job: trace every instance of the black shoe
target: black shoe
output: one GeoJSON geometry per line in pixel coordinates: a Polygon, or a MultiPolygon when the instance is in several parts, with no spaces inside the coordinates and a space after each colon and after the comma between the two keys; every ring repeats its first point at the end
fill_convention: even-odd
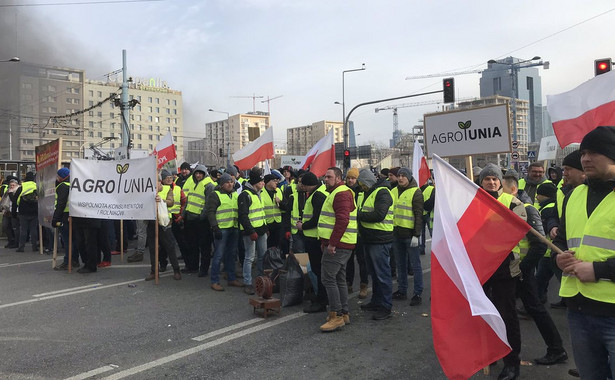
{"type": "Polygon", "coordinates": [[[425,249],[420,250],[420,255],[425,255],[426,253],[425,249]]]}
{"type": "Polygon", "coordinates": [[[517,366],[505,366],[502,370],[500,374],[497,379],[500,380],[512,380],[516,379],[519,375],[519,367],[517,366]]]}
{"type": "Polygon", "coordinates": [[[539,365],[552,365],[566,362],[568,358],[566,351],[562,351],[558,353],[548,353],[543,357],[535,359],[534,360],[535,363],[539,365]]]}
{"type": "Polygon", "coordinates": [[[93,270],[85,266],[77,270],[78,273],[83,274],[96,272],[96,270],[93,270]]]}
{"type": "Polygon", "coordinates": [[[182,270],[181,268],[181,273],[188,274],[193,274],[198,272],[198,270],[196,269],[183,268],[182,270]]]}
{"type": "Polygon", "coordinates": [[[568,374],[571,376],[576,377],[580,377],[580,375],[578,371],[578,369],[574,368],[573,369],[569,369],[568,374]]]}
{"type": "Polygon", "coordinates": [[[159,272],[165,272],[167,269],[167,265],[169,264],[165,264],[163,265],[161,264],[159,268],[159,272]]]}
{"type": "Polygon", "coordinates": [[[59,265],[58,264],[55,268],[54,266],[54,270],[66,270],[68,269],[68,265],[67,263],[63,263],[59,265]]]}
{"type": "Polygon", "coordinates": [[[412,269],[409,269],[408,272],[409,277],[410,276],[414,276],[414,273],[412,269]]]}
{"type": "Polygon", "coordinates": [[[206,271],[199,271],[198,273],[198,277],[206,277],[208,276],[208,272],[206,271]]]}
{"type": "Polygon", "coordinates": [[[381,306],[373,303],[371,302],[370,302],[366,304],[363,304],[359,307],[363,310],[368,311],[377,311],[379,310],[381,306]]]}
{"type": "Polygon", "coordinates": [[[324,305],[318,302],[314,302],[307,306],[303,309],[304,314],[305,313],[311,313],[326,312],[327,310],[326,305],[324,305]]]}
{"type": "Polygon", "coordinates": [[[421,304],[422,303],[422,299],[420,295],[414,295],[411,299],[410,306],[417,306],[421,304]]]}
{"type": "Polygon", "coordinates": [[[560,301],[556,303],[551,303],[550,306],[551,308],[558,309],[566,309],[567,307],[566,302],[564,299],[560,299],[560,301]]]}
{"type": "Polygon", "coordinates": [[[25,248],[23,247],[18,247],[16,251],[17,252],[24,252],[25,250],[25,248]]]}
{"type": "Polygon", "coordinates": [[[246,293],[248,295],[254,295],[254,288],[250,285],[246,285],[243,289],[244,293],[246,293]]]}
{"type": "Polygon", "coordinates": [[[383,307],[381,307],[372,315],[372,319],[375,320],[383,320],[387,319],[391,317],[391,310],[383,307]]]}
{"type": "Polygon", "coordinates": [[[398,291],[397,291],[392,294],[392,299],[397,300],[407,300],[407,295],[406,293],[402,293],[398,291]]]}

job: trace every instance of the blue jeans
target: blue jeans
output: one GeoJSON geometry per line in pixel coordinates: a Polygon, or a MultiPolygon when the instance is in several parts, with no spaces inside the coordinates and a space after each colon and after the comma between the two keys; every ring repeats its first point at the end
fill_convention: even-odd
{"type": "Polygon", "coordinates": [[[410,247],[411,238],[403,239],[395,238],[393,245],[393,251],[396,256],[398,288],[399,293],[406,294],[408,290],[407,265],[408,261],[409,261],[413,271],[414,287],[413,295],[421,295],[423,290],[423,276],[420,259],[420,252],[419,247],[410,247]]]}
{"type": "Polygon", "coordinates": [[[594,316],[574,311],[569,309],[567,313],[570,333],[575,360],[576,365],[582,379],[592,380],[597,379],[603,380],[610,376],[612,378],[615,373],[615,317],[606,317],[594,316]]]}
{"type": "Polygon", "coordinates": [[[243,240],[245,251],[245,256],[243,266],[243,274],[244,284],[247,286],[252,286],[252,264],[255,259],[255,252],[257,255],[256,259],[257,269],[257,276],[261,276],[264,274],[263,269],[263,260],[265,252],[267,249],[267,234],[259,235],[257,241],[252,241],[249,236],[243,236],[243,240]]]}
{"type": "Polygon", "coordinates": [[[390,255],[391,243],[383,244],[373,244],[363,243],[363,247],[368,270],[372,278],[372,297],[370,303],[382,306],[388,310],[392,309],[392,280],[390,262],[390,255]]]}
{"type": "Polygon", "coordinates": [[[211,282],[212,284],[220,282],[220,265],[222,261],[224,264],[224,269],[227,273],[228,282],[236,280],[235,269],[235,257],[237,249],[238,235],[238,230],[235,228],[226,228],[221,230],[222,234],[222,239],[218,240],[214,238],[214,245],[215,247],[213,257],[211,272],[211,282]]]}

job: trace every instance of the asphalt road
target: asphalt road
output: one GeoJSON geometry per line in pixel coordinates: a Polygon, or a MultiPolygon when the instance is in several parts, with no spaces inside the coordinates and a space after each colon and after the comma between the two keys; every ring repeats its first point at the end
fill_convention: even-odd
{"type": "MultiPolygon", "coordinates": [[[[393,317],[385,321],[372,321],[370,313],[361,311],[356,292],[351,299],[351,324],[334,333],[320,333],[319,328],[326,317],[325,313],[304,314],[301,306],[283,308],[281,315],[264,319],[254,315],[247,296],[238,288],[227,288],[223,293],[209,289],[209,279],[186,274],[181,281],[174,281],[169,272],[163,273],[159,285],[142,281],[149,271],[148,257],[144,263],[122,264],[119,256],[113,256],[113,266],[85,275],[51,270],[51,257],[31,252],[19,253],[0,247],[0,379],[251,379],[314,379],[331,378],[356,379],[445,379],[433,349],[429,312],[429,255],[422,257],[425,276],[424,303],[417,307],[409,307],[409,301],[395,301],[393,317]]],[[[551,310],[570,355],[569,363],[551,367],[525,366],[521,367],[521,379],[568,379],[568,368],[574,368],[564,310],[551,310]]],[[[522,320],[522,360],[529,360],[544,355],[546,349],[532,321],[522,320]]],[[[477,374],[472,379],[495,379],[501,368],[501,363],[491,368],[491,375],[477,374]]],[[[552,286],[551,300],[555,300],[556,286],[552,286]]]]}

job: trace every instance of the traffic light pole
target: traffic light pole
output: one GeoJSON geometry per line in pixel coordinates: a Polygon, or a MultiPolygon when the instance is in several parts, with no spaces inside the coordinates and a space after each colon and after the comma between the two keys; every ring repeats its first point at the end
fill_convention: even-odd
{"type": "MultiPolygon", "coordinates": [[[[373,104],[391,101],[403,99],[408,98],[421,96],[439,93],[443,93],[443,90],[436,90],[438,91],[427,92],[409,95],[391,98],[377,100],[361,103],[357,105],[350,110],[348,114],[345,118],[346,124],[350,119],[350,117],[353,112],[360,107],[373,104]]],[[[343,168],[344,174],[349,168],[349,162],[348,164],[345,159],[344,162],[343,168]]]]}

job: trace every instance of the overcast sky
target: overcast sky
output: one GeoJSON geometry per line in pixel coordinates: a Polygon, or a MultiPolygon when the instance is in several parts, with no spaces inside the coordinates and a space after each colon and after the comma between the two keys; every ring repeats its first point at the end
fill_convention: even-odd
{"type": "MultiPolygon", "coordinates": [[[[550,62],[550,70],[541,70],[543,97],[568,90],[593,77],[593,59],[614,56],[612,31],[615,20],[615,3],[611,0],[576,1],[572,0],[498,2],[482,1],[250,0],[176,0],[76,5],[60,5],[75,2],[85,3],[91,0],[0,0],[0,11],[4,41],[0,46],[0,60],[16,55],[25,61],[85,69],[88,79],[104,79],[104,74],[122,68],[122,49],[127,49],[129,76],[159,78],[183,93],[185,136],[191,138],[203,138],[205,122],[223,119],[224,115],[207,112],[211,108],[233,114],[252,111],[252,99],[231,96],[283,96],[271,102],[271,115],[277,144],[285,144],[286,128],[306,125],[323,119],[341,121],[342,109],[335,101],[342,102],[342,71],[366,66],[366,71],[346,73],[346,111],[361,102],[441,89],[441,78],[405,80],[406,76],[485,68],[488,60],[512,56],[527,59],[537,55],[550,62]]],[[[393,131],[391,111],[374,112],[374,106],[368,106],[353,113],[358,144],[374,141],[388,142],[393,131]]],[[[438,105],[399,109],[399,127],[406,132],[426,113],[438,110],[438,105]]],[[[456,75],[457,98],[478,97],[480,74],[456,75]]],[[[440,100],[441,93],[388,104],[440,100]]],[[[267,104],[257,99],[256,110],[267,111],[267,104]]]]}

